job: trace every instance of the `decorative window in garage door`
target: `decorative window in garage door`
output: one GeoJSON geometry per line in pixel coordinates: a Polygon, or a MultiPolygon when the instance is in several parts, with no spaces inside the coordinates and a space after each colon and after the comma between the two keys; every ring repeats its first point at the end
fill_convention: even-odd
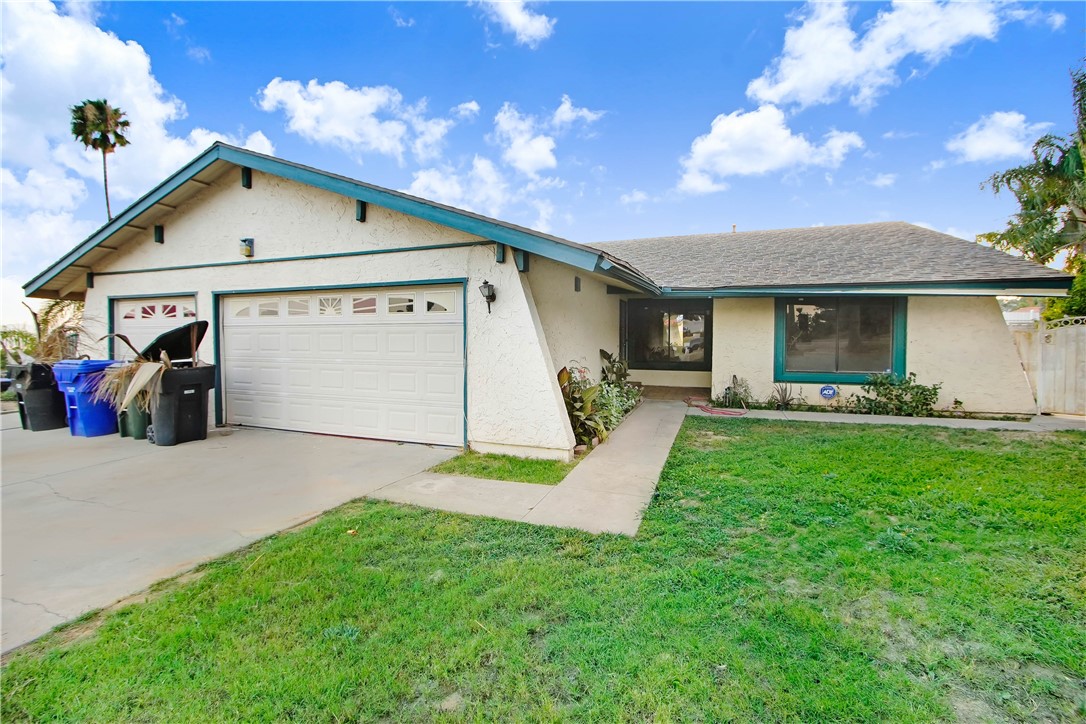
{"type": "Polygon", "coordinates": [[[128,320],[158,320],[177,319],[179,325],[196,317],[194,304],[181,304],[174,302],[121,302],[121,319],[128,320]]]}

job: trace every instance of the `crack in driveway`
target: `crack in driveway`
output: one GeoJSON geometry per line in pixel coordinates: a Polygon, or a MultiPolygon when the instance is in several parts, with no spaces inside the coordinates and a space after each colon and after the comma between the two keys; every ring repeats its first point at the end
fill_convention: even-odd
{"type": "Polygon", "coordinates": [[[45,480],[36,480],[36,482],[47,487],[53,494],[62,499],[72,502],[89,504],[102,506],[111,509],[123,512],[128,512],[137,513],[137,511],[120,507],[91,499],[84,499],[74,498],[65,495],[56,490],[54,486],[45,480]]]}
{"type": "Polygon", "coordinates": [[[53,611],[40,603],[34,602],[26,602],[5,596],[2,600],[29,607],[37,607],[49,614],[58,618],[65,622],[70,617],[68,617],[53,611]]]}

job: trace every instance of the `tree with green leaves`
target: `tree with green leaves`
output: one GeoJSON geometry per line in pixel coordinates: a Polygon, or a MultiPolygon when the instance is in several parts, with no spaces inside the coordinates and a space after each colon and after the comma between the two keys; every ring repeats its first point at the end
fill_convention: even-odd
{"type": "Polygon", "coordinates": [[[1075,120],[1075,130],[1069,138],[1049,134],[1037,139],[1032,148],[1032,162],[993,175],[982,184],[982,188],[990,186],[996,194],[1008,189],[1015,196],[1020,208],[1003,231],[979,235],[978,239],[1004,251],[1015,250],[1042,264],[1048,264],[1061,252],[1067,252],[1065,269],[1081,272],[1081,264],[1086,258],[1086,179],[1083,162],[1086,157],[1086,67],[1071,72],[1075,120]]]}
{"type": "Polygon", "coordinates": [[[130,145],[125,135],[131,123],[124,118],[126,112],[112,106],[106,99],[88,100],[70,108],[71,118],[71,131],[76,140],[81,141],[86,148],[92,148],[102,153],[103,177],[108,220],[112,220],[109,197],[108,184],[107,155],[115,152],[115,148],[130,145]]]}

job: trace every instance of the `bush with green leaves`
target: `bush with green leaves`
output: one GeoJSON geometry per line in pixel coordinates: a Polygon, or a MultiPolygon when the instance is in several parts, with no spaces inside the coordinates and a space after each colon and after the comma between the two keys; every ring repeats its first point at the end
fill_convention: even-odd
{"type": "Polygon", "coordinates": [[[595,407],[600,419],[608,430],[614,430],[637,404],[641,397],[641,389],[632,385],[605,380],[599,384],[600,390],[595,401],[595,407]]]}
{"type": "Polygon", "coordinates": [[[934,414],[934,407],[938,399],[942,384],[924,385],[917,383],[915,373],[910,373],[904,378],[892,373],[872,374],[860,388],[871,396],[852,396],[851,405],[857,412],[865,414],[929,417],[934,414]]]}

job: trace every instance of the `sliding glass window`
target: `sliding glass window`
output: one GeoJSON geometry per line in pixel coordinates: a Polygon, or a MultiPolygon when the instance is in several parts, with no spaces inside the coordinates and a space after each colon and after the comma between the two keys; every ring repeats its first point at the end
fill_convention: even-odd
{"type": "Polygon", "coordinates": [[[705,371],[711,368],[711,300],[629,300],[626,319],[626,342],[624,346],[632,369],[684,370],[705,371]]]}

